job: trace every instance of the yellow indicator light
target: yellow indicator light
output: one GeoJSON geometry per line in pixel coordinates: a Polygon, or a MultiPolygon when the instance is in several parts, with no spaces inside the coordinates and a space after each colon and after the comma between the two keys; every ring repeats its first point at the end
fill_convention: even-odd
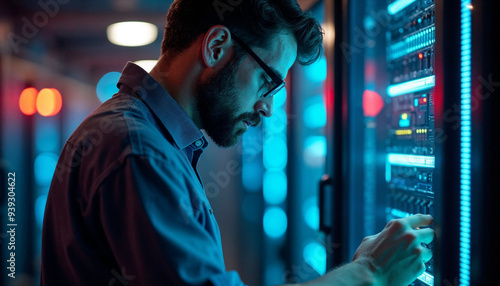
{"type": "Polygon", "coordinates": [[[427,133],[427,129],[416,129],[416,133],[418,134],[427,133]]]}
{"type": "Polygon", "coordinates": [[[403,120],[407,120],[408,116],[408,114],[407,113],[403,113],[401,116],[402,121],[403,120]]]}
{"type": "Polygon", "coordinates": [[[406,135],[410,135],[412,134],[412,130],[410,129],[399,129],[401,130],[397,130],[396,129],[395,134],[399,136],[406,135]]]}

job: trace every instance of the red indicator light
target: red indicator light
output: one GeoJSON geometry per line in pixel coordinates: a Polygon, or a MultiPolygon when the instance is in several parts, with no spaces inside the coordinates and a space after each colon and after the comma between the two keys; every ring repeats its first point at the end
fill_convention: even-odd
{"type": "Polygon", "coordinates": [[[423,54],[421,53],[419,53],[418,56],[419,59],[423,59],[423,54]]]}

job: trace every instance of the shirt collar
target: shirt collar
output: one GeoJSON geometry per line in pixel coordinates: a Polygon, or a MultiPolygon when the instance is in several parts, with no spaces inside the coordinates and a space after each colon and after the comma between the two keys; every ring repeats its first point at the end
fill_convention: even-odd
{"type": "Polygon", "coordinates": [[[164,126],[168,130],[176,144],[180,149],[184,149],[189,145],[195,150],[206,147],[208,143],[203,134],[180,106],[154,78],[150,76],[147,72],[137,65],[129,61],[123,70],[117,85],[120,89],[122,84],[127,87],[137,94],[146,104],[164,126]]]}

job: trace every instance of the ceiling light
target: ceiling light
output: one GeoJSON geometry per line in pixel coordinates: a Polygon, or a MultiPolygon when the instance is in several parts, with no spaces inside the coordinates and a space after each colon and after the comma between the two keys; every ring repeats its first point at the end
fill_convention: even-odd
{"type": "Polygon", "coordinates": [[[150,72],[156,64],[157,64],[158,60],[142,60],[133,62],[142,68],[147,72],[150,72]]]}
{"type": "Polygon", "coordinates": [[[107,36],[110,42],[116,45],[133,47],[136,46],[142,46],[147,45],[155,41],[158,35],[158,30],[156,26],[150,23],[144,22],[128,21],[130,22],[121,22],[110,25],[107,29],[107,36]]]}

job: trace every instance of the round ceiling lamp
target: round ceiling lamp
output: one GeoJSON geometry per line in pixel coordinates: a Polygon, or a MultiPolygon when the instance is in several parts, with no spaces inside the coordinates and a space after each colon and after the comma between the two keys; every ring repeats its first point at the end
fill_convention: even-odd
{"type": "Polygon", "coordinates": [[[153,43],[156,39],[158,35],[158,29],[156,25],[149,23],[145,22],[131,21],[121,22],[113,24],[107,27],[107,36],[110,42],[116,45],[123,46],[131,47],[144,46],[153,43]]]}

